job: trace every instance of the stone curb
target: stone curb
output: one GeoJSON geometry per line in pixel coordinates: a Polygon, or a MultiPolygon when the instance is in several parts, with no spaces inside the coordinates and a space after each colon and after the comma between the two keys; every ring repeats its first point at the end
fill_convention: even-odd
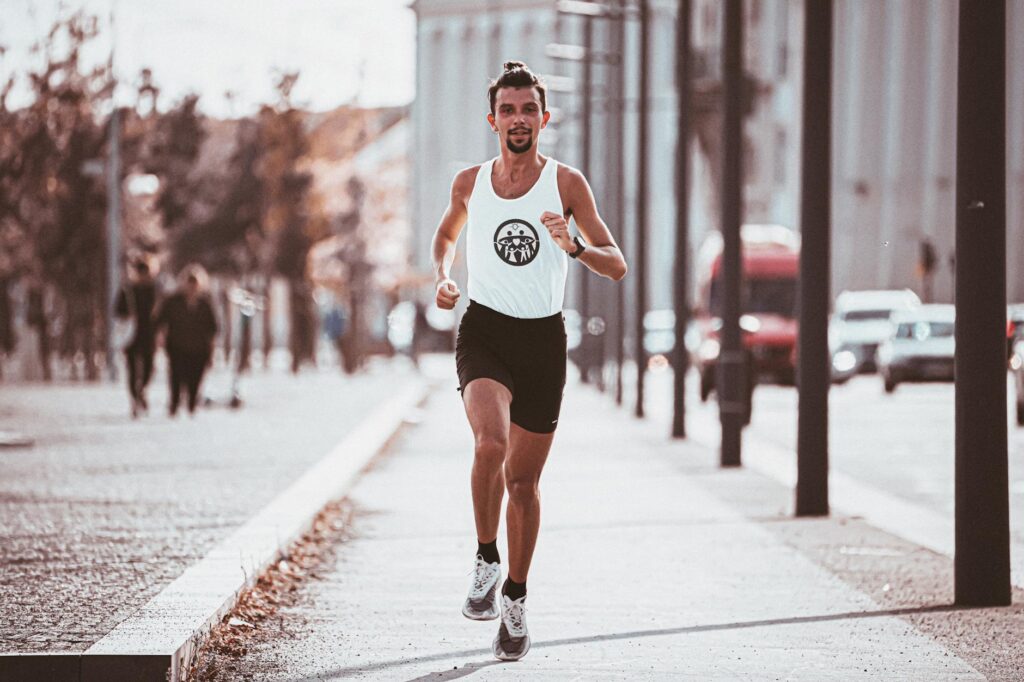
{"type": "Polygon", "coordinates": [[[96,682],[138,681],[181,682],[197,649],[216,623],[232,608],[241,591],[252,585],[261,572],[279,558],[282,552],[309,527],[318,512],[327,503],[347,494],[363,469],[390,442],[406,420],[407,414],[427,397],[431,386],[424,380],[417,380],[397,391],[391,400],[379,407],[314,466],[243,525],[149,601],[145,605],[83,653],[53,652],[0,654],[0,679],[13,681],[96,682]]]}

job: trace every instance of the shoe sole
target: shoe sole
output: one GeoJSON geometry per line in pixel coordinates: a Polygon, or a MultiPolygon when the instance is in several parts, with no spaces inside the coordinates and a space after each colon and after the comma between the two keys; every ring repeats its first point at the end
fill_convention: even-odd
{"type": "Polygon", "coordinates": [[[501,614],[497,608],[484,612],[475,612],[470,609],[468,604],[464,604],[462,608],[462,613],[467,619],[478,621],[486,621],[498,619],[501,614]]]}
{"type": "Polygon", "coordinates": [[[512,655],[505,653],[499,646],[499,640],[497,636],[492,644],[492,653],[498,660],[507,661],[516,661],[524,657],[528,652],[531,645],[531,641],[528,633],[525,637],[525,644],[520,653],[512,655]]]}
{"type": "Polygon", "coordinates": [[[481,612],[471,610],[469,598],[464,603],[462,609],[462,613],[466,618],[476,621],[485,621],[494,620],[500,617],[499,592],[499,585],[502,576],[500,570],[492,587],[495,598],[489,610],[481,612]]]}

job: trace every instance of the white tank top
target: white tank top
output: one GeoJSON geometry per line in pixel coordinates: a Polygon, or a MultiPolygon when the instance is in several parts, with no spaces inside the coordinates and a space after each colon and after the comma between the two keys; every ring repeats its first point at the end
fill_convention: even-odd
{"type": "Polygon", "coordinates": [[[556,244],[540,220],[542,213],[549,211],[562,215],[562,203],[557,182],[557,162],[549,157],[536,182],[527,193],[517,199],[503,199],[495,193],[491,178],[495,159],[486,162],[479,169],[468,204],[467,243],[468,294],[470,299],[512,317],[533,319],[550,316],[562,310],[568,265],[566,252],[556,244]]]}

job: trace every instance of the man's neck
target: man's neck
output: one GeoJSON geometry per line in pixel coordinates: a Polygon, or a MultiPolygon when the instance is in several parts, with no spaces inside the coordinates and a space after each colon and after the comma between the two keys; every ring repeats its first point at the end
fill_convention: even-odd
{"type": "Polygon", "coordinates": [[[522,153],[515,153],[505,147],[501,149],[499,160],[499,171],[513,176],[518,176],[531,170],[539,167],[543,164],[543,160],[536,145],[526,152],[522,153]]]}

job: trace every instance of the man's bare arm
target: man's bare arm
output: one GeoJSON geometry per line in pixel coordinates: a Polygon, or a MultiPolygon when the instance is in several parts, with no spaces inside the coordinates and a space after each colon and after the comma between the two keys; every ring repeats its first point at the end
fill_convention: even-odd
{"type": "Polygon", "coordinates": [[[460,295],[457,285],[450,279],[449,272],[455,253],[455,247],[468,215],[467,206],[479,166],[459,171],[452,184],[450,202],[434,234],[432,241],[432,255],[435,277],[436,304],[441,308],[453,309],[460,295]]]}
{"type": "Polygon", "coordinates": [[[594,197],[586,179],[579,171],[568,167],[559,170],[564,174],[564,185],[566,192],[567,205],[575,220],[578,228],[586,243],[586,248],[577,259],[594,272],[616,281],[622,281],[628,269],[623,255],[606,224],[599,215],[594,197]]]}

